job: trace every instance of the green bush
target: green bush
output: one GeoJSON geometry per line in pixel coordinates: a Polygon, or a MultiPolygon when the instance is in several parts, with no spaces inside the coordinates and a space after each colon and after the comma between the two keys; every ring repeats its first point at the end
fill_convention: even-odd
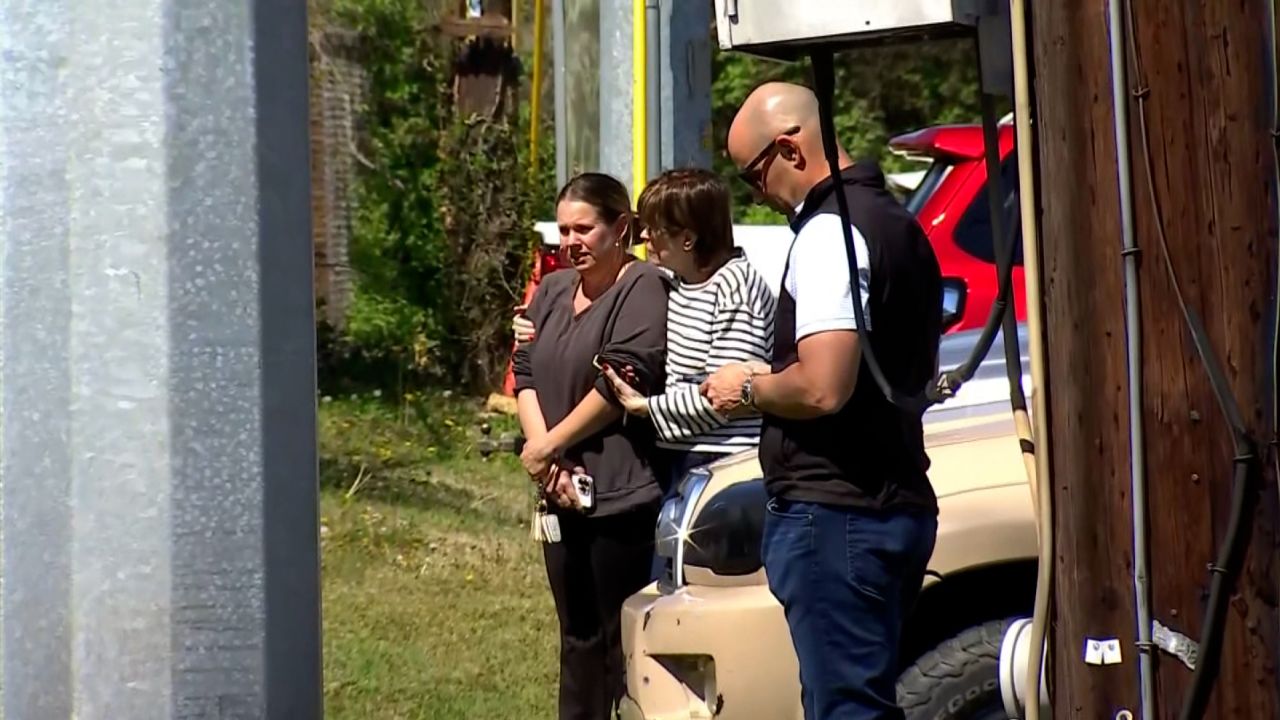
{"type": "Polygon", "coordinates": [[[489,390],[500,381],[511,352],[509,326],[512,306],[522,298],[534,236],[531,191],[525,170],[517,161],[520,134],[508,123],[478,118],[456,124],[445,137],[447,181],[439,185],[444,212],[446,252],[440,285],[444,294],[427,359],[434,379],[453,381],[472,392],[489,390]]]}
{"type": "Polygon", "coordinates": [[[506,328],[511,306],[522,296],[532,239],[533,181],[525,171],[518,124],[522,119],[456,117],[450,93],[452,42],[433,28],[441,4],[412,0],[317,0],[312,5],[317,24],[353,30],[360,39],[361,61],[370,79],[362,114],[361,171],[357,181],[350,259],[356,276],[353,300],[343,332],[321,329],[321,386],[325,391],[344,392],[375,387],[402,392],[409,388],[432,385],[483,393],[499,383],[509,354],[506,328]]]}

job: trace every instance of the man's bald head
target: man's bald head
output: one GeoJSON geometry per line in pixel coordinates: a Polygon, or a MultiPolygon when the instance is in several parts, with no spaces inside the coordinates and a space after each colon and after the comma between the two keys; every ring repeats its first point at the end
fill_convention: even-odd
{"type": "MultiPolygon", "coordinates": [[[[793,83],[771,82],[757,87],[745,100],[731,124],[727,140],[727,150],[735,165],[741,170],[757,159],[761,152],[776,142],[776,157],[752,169],[758,176],[757,191],[764,201],[781,211],[788,212],[800,202],[811,188],[829,176],[820,131],[820,113],[818,99],[810,89],[793,83]]],[[[837,148],[842,166],[849,165],[848,157],[842,149],[837,148]]]]}
{"type": "Polygon", "coordinates": [[[730,129],[727,148],[736,161],[739,149],[745,155],[740,164],[748,162],[764,147],[776,137],[794,128],[799,128],[801,133],[820,138],[819,127],[819,107],[817,99],[812,91],[802,86],[784,82],[770,82],[757,87],[745,100],[735,117],[730,129]]]}

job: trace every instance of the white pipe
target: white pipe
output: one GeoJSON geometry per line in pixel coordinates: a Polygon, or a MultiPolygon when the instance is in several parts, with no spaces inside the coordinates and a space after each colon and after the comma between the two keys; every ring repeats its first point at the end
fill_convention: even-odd
{"type": "MultiPolygon", "coordinates": [[[[1032,623],[1030,619],[1023,618],[1013,622],[1005,633],[999,654],[998,679],[1004,709],[1009,718],[1022,718],[1027,708],[1028,697],[1026,684],[1027,674],[1019,671],[1029,665],[1032,645],[1031,638],[1032,623]]],[[[1046,715],[1050,714],[1049,701],[1045,687],[1041,685],[1039,692],[1039,711],[1046,715]]],[[[1044,661],[1042,652],[1040,653],[1042,666],[1044,661]]]]}
{"type": "Polygon", "coordinates": [[[1115,138],[1124,271],[1125,327],[1127,354],[1132,523],[1134,561],[1133,572],[1134,595],[1137,619],[1140,703],[1139,714],[1143,720],[1153,719],[1155,698],[1151,639],[1152,631],[1148,569],[1144,421],[1142,399],[1142,353],[1141,320],[1132,201],[1128,106],[1127,60],[1124,50],[1125,25],[1120,0],[1109,0],[1110,34],[1110,68],[1112,81],[1113,125],[1115,138]]]}
{"type": "MultiPolygon", "coordinates": [[[[1032,402],[1036,448],[1036,481],[1032,489],[1038,521],[1039,549],[1038,574],[1030,642],[1036,656],[1026,664],[1027,690],[1030,697],[1039,697],[1044,692],[1045,640],[1053,577],[1053,515],[1049,456],[1048,389],[1045,368],[1045,351],[1042,314],[1041,277],[1033,155],[1034,141],[1031,129],[1031,109],[1026,28],[1026,0],[1010,0],[1010,11],[1015,103],[1015,132],[1018,154],[1024,269],[1032,380],[1035,395],[1032,402]]],[[[1026,720],[1040,720],[1041,715],[1039,703],[1029,703],[1026,720]]]]}

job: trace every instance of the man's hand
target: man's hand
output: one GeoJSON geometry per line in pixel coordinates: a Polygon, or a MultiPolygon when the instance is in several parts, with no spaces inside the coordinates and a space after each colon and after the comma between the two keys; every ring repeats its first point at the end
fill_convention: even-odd
{"type": "Polygon", "coordinates": [[[620,377],[611,367],[606,366],[602,369],[604,375],[611,385],[615,395],[627,413],[639,416],[648,416],[647,398],[642,395],[620,377]]]}
{"type": "Polygon", "coordinates": [[[753,374],[749,365],[737,363],[724,366],[710,375],[700,386],[701,393],[709,402],[714,410],[722,415],[729,416],[744,408],[741,402],[743,382],[753,374]]]}
{"type": "Polygon", "coordinates": [[[797,361],[779,372],[759,375],[753,385],[755,406],[771,416],[798,420],[826,416],[838,412],[848,402],[854,391],[861,358],[857,333],[851,330],[835,330],[813,334],[802,339],[797,346],[797,361]]]}
{"type": "Polygon", "coordinates": [[[521,456],[521,462],[531,479],[536,482],[545,480],[551,470],[554,457],[559,450],[550,442],[549,434],[536,438],[532,438],[526,441],[521,456]]]}

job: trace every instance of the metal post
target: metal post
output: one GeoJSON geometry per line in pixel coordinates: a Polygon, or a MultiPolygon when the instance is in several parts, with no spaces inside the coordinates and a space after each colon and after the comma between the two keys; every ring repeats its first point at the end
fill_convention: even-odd
{"type": "MultiPolygon", "coordinates": [[[[650,177],[667,168],[682,166],[711,167],[711,90],[710,3],[649,0],[646,15],[657,11],[656,32],[647,32],[651,59],[656,50],[657,59],[649,66],[658,71],[658,77],[649,77],[649,93],[656,93],[658,102],[649,101],[648,114],[652,132],[648,145],[650,177]]],[[[600,34],[599,64],[600,142],[599,169],[627,182],[632,178],[632,3],[627,0],[599,0],[600,34]]],[[[564,122],[557,116],[557,132],[563,132],[564,122]]]]}
{"type": "Polygon", "coordinates": [[[662,137],[660,101],[661,95],[661,61],[663,40],[660,29],[661,0],[646,0],[644,22],[646,26],[646,96],[647,170],[648,180],[663,172],[661,142],[662,137]]]}
{"type": "Polygon", "coordinates": [[[713,149],[724,139],[711,138],[711,36],[708,30],[712,22],[712,3],[671,0],[660,3],[660,97],[659,101],[661,168],[684,167],[692,166],[710,168],[713,149]]]}
{"type": "Polygon", "coordinates": [[[106,11],[89,2],[0,0],[0,437],[2,563],[3,713],[12,719],[321,718],[313,312],[308,180],[306,19],[304,3],[279,1],[121,0],[106,11]]]}
{"type": "Polygon", "coordinates": [[[636,191],[632,186],[632,94],[633,90],[632,21],[632,2],[628,0],[599,0],[599,148],[599,170],[617,178],[627,185],[633,196],[636,191]]]}
{"type": "Polygon", "coordinates": [[[557,187],[562,187],[568,180],[568,159],[566,74],[565,0],[552,0],[551,13],[553,44],[553,66],[554,70],[553,91],[556,167],[556,179],[557,187]]]}
{"type": "Polygon", "coordinates": [[[1137,716],[1141,720],[1151,720],[1156,717],[1154,647],[1151,642],[1153,629],[1150,604],[1147,505],[1147,479],[1145,467],[1145,423],[1143,401],[1143,359],[1141,301],[1139,289],[1137,246],[1134,226],[1129,112],[1129,94],[1125,45],[1125,23],[1120,0],[1111,0],[1108,4],[1110,67],[1112,86],[1113,129],[1115,139],[1120,225],[1124,276],[1123,281],[1127,375],[1132,533],[1132,569],[1136,623],[1139,702],[1137,716]]]}

